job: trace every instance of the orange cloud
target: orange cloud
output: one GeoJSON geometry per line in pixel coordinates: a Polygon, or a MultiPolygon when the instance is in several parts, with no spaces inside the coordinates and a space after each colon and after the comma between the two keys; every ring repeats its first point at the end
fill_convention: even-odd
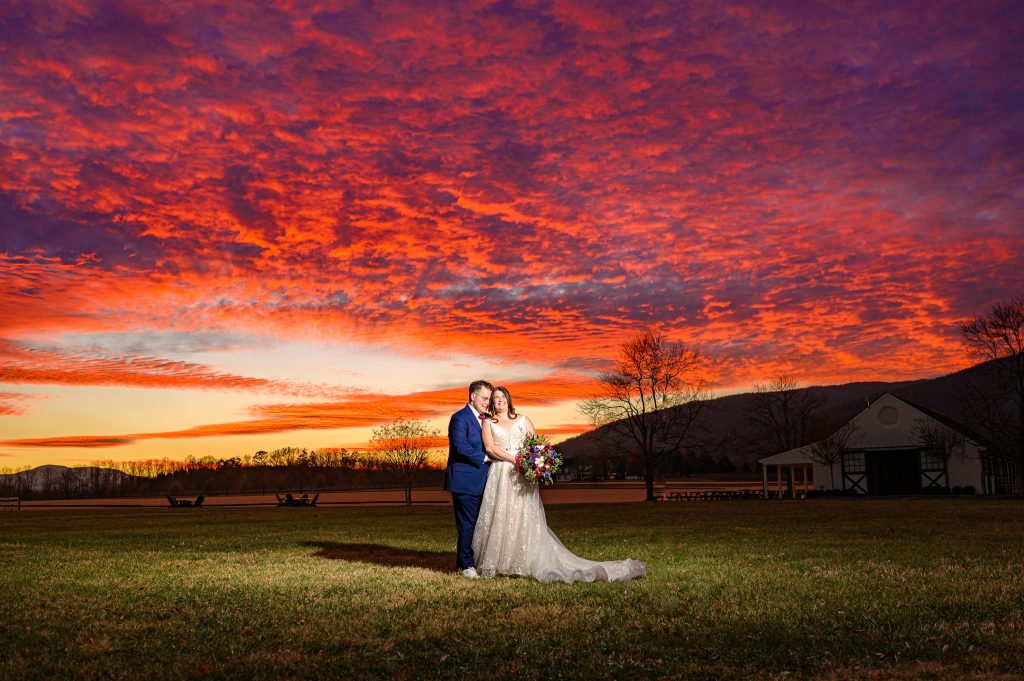
{"type": "Polygon", "coordinates": [[[39,398],[39,396],[20,393],[0,391],[0,416],[13,416],[22,415],[27,412],[27,403],[39,398]]]}
{"type": "Polygon", "coordinates": [[[132,443],[136,438],[130,436],[122,437],[90,436],[64,436],[60,437],[22,439],[10,440],[2,443],[8,446],[19,447],[63,447],[86,448],[104,448],[124,445],[132,443]]]}
{"type": "Polygon", "coordinates": [[[0,383],[17,384],[82,385],[104,385],[146,388],[177,388],[243,390],[319,396],[339,390],[321,386],[241,376],[215,371],[208,367],[187,362],[166,360],[153,357],[122,356],[118,357],[77,354],[34,348],[24,344],[0,339],[0,383]]]}
{"type": "MultiPolygon", "coordinates": [[[[449,414],[462,407],[467,397],[467,388],[461,387],[420,392],[404,395],[356,395],[341,402],[261,405],[251,409],[258,418],[242,421],[202,425],[181,430],[127,434],[112,436],[80,436],[12,439],[0,441],[0,445],[15,447],[92,447],[116,446],[145,439],[172,439],[240,435],[266,434],[302,430],[321,430],[373,426],[391,422],[398,418],[427,419],[449,414]]],[[[559,374],[539,379],[515,383],[508,386],[518,406],[545,405],[579,398],[595,387],[592,379],[566,374],[559,374]]],[[[588,429],[581,426],[561,426],[545,432],[554,435],[582,432],[588,429]]]]}

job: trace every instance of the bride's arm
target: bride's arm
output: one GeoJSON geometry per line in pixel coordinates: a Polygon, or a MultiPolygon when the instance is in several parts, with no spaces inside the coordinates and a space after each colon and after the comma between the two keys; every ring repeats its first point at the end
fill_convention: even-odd
{"type": "Polygon", "coordinates": [[[530,419],[524,415],[523,417],[525,420],[525,426],[528,434],[536,435],[536,431],[534,425],[530,419]]]}
{"type": "Polygon", "coordinates": [[[482,425],[482,430],[481,432],[484,450],[492,460],[501,460],[515,463],[515,457],[510,455],[502,448],[495,443],[489,422],[485,421],[482,425]]]}

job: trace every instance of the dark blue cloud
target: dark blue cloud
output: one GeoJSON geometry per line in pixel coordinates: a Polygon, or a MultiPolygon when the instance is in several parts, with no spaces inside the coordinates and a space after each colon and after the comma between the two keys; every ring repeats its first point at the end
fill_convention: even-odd
{"type": "Polygon", "coordinates": [[[10,256],[40,255],[73,264],[87,257],[105,269],[121,266],[141,270],[154,270],[163,253],[161,240],[142,234],[146,226],[132,221],[119,221],[109,214],[99,213],[68,213],[65,208],[50,201],[40,200],[21,206],[10,193],[0,193],[0,250],[10,256]]]}

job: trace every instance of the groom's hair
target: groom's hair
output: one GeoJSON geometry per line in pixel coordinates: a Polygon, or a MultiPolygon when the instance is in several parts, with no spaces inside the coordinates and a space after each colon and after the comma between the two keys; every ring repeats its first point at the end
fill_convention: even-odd
{"type": "Polygon", "coordinates": [[[493,387],[491,383],[487,381],[483,380],[478,380],[471,383],[469,387],[469,395],[471,396],[481,388],[486,388],[490,391],[493,391],[493,387]]]}

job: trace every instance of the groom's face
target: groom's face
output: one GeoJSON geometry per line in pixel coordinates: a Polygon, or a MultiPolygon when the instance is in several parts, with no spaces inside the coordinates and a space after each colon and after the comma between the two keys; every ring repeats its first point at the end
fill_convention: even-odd
{"type": "Polygon", "coordinates": [[[485,388],[481,388],[470,396],[471,405],[480,413],[486,413],[490,398],[491,391],[485,388]]]}

